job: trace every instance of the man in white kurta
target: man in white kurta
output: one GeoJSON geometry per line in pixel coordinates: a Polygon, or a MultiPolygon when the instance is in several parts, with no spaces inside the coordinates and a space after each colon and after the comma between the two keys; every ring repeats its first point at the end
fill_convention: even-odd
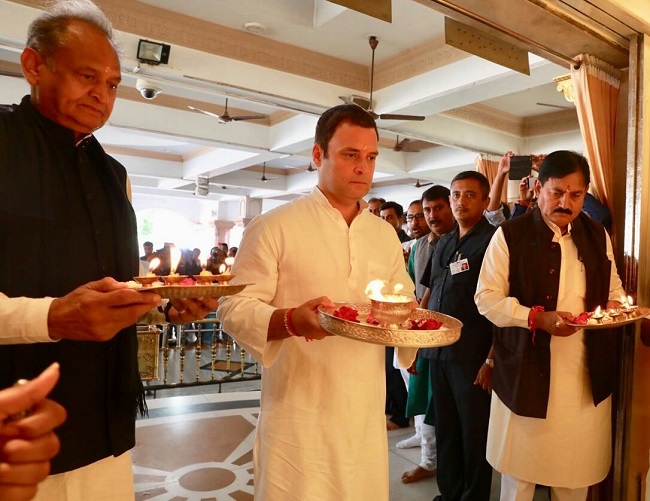
{"type": "Polygon", "coordinates": [[[392,227],[365,209],[366,205],[361,199],[370,187],[377,149],[375,124],[346,105],[327,111],[319,121],[332,121],[340,113],[347,113],[347,119],[337,125],[333,136],[319,144],[318,126],[312,160],[318,169],[319,183],[310,194],[256,218],[246,228],[233,269],[239,281],[252,284],[238,295],[222,299],[218,313],[225,330],[263,364],[261,407],[254,451],[255,500],[388,500],[388,461],[384,406],[385,400],[384,347],[326,334],[317,323],[317,308],[321,304],[368,301],[364,292],[369,280],[380,279],[413,287],[405,269],[401,247],[392,227]],[[304,337],[316,338],[309,343],[304,337]]]}
{"type": "MultiPolygon", "coordinates": [[[[586,361],[585,331],[572,329],[565,325],[566,318],[586,311],[586,269],[572,236],[572,225],[580,211],[588,183],[581,182],[579,171],[566,176],[546,178],[544,186],[538,181],[537,189],[543,221],[552,231],[551,246],[558,245],[561,256],[556,312],[538,312],[535,322],[538,328],[550,333],[550,386],[546,417],[541,419],[516,414],[506,405],[496,389],[493,393],[487,449],[487,459],[494,468],[503,474],[501,500],[515,500],[533,499],[535,483],[553,487],[553,499],[586,499],[587,487],[605,479],[611,460],[611,396],[594,405],[586,361]]],[[[503,228],[498,228],[488,248],[483,263],[475,297],[479,310],[498,327],[512,327],[529,328],[531,308],[520,304],[518,297],[511,297],[510,254],[503,228]]],[[[614,261],[610,238],[603,232],[607,256],[611,262],[608,300],[618,302],[623,292],[614,261]]],[[[530,260],[529,270],[537,264],[530,260]]]]}

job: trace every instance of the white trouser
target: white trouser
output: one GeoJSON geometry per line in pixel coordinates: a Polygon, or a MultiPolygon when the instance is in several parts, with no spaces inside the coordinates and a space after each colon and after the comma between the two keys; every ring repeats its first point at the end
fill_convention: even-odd
{"type": "MultiPolygon", "coordinates": [[[[501,474],[501,486],[500,501],[532,501],[535,493],[535,488],[536,484],[524,481],[505,474],[501,474]]],[[[551,501],[584,501],[587,499],[588,487],[572,489],[568,488],[551,487],[551,501]]]]}
{"type": "Polygon", "coordinates": [[[49,476],[40,484],[34,501],[131,501],[135,498],[131,456],[129,451],[117,457],[109,457],[78,469],[67,472],[49,476]]]}
{"type": "Polygon", "coordinates": [[[435,427],[424,423],[424,415],[419,415],[414,418],[416,425],[416,430],[419,423],[419,431],[421,438],[421,460],[419,466],[429,471],[431,471],[437,468],[437,453],[436,444],[435,427]]]}

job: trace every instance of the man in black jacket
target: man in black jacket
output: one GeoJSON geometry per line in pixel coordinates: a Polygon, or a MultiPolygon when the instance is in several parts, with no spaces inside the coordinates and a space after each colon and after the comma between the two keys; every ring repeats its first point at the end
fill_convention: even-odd
{"type": "Polygon", "coordinates": [[[585,158],[571,151],[555,151],[542,160],[535,188],[539,207],[505,223],[497,231],[486,253],[475,298],[480,311],[495,324],[493,394],[490,418],[490,438],[487,448],[487,459],[501,474],[501,500],[532,500],[536,483],[551,486],[553,500],[585,500],[589,486],[606,478],[611,461],[611,396],[614,380],[615,333],[610,330],[588,331],[567,325],[568,320],[584,311],[621,306],[618,301],[624,293],[616,270],[610,241],[603,227],[581,211],[589,184],[589,167],[585,158]]]}
{"type": "Polygon", "coordinates": [[[492,324],[479,313],[474,302],[474,293],[485,251],[495,230],[483,215],[489,201],[490,186],[484,175],[474,171],[466,171],[457,175],[451,182],[450,204],[458,226],[440,239],[420,282],[428,287],[421,304],[429,309],[453,316],[463,323],[461,338],[454,344],[448,347],[424,349],[422,355],[429,359],[434,411],[434,423],[437,440],[438,464],[438,484],[441,494],[435,500],[454,501],[466,500],[487,501],[490,495],[492,470],[485,457],[490,401],[489,395],[491,372],[489,354],[492,342],[492,324]]]}
{"type": "MultiPolygon", "coordinates": [[[[143,391],[137,364],[137,341],[134,324],[140,316],[162,303],[158,294],[143,294],[128,288],[125,283],[138,273],[138,251],[135,214],[129,200],[129,186],[125,168],[107,154],[92,135],[110,116],[121,78],[120,65],[108,20],[90,0],[57,3],[31,23],[21,61],[23,72],[32,90],[20,103],[0,112],[0,326],[0,388],[11,386],[18,378],[33,378],[54,361],[61,363],[61,378],[51,397],[65,408],[69,418],[58,431],[62,449],[52,462],[52,474],[39,488],[39,500],[63,499],[62,491],[71,499],[97,499],[109,492],[112,500],[132,500],[134,495],[129,452],[135,442],[135,413],[144,411],[143,391]]],[[[167,309],[167,318],[176,323],[185,323],[204,316],[218,304],[210,299],[177,301],[167,309]]]]}

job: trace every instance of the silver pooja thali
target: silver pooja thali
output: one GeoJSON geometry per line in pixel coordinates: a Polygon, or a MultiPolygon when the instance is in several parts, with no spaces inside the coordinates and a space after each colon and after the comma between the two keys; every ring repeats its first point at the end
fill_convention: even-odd
{"type": "Polygon", "coordinates": [[[337,303],[335,308],[320,307],[318,317],[320,325],[330,333],[365,342],[387,346],[420,348],[429,347],[439,347],[452,344],[460,338],[462,323],[453,317],[425,309],[415,309],[410,315],[408,321],[399,325],[384,326],[368,324],[365,320],[371,311],[371,303],[337,303]],[[443,324],[438,330],[419,330],[406,328],[410,321],[417,319],[435,319],[443,324]],[[359,322],[355,322],[334,316],[334,310],[343,305],[357,309],[359,322]]]}

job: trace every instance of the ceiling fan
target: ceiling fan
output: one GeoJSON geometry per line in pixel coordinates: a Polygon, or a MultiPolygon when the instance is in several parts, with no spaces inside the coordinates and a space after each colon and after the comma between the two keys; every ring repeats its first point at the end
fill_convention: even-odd
{"type": "MultiPolygon", "coordinates": [[[[374,74],[374,70],[375,50],[378,45],[379,39],[373,35],[368,37],[369,44],[372,50],[370,85],[370,92],[367,106],[360,106],[363,108],[375,119],[381,119],[407,121],[421,121],[426,120],[424,116],[397,114],[378,114],[373,111],[373,102],[372,98],[373,94],[374,74]]],[[[359,105],[358,100],[355,100],[353,96],[349,97],[343,96],[338,97],[347,104],[352,104],[359,105]]]]}
{"type": "Polygon", "coordinates": [[[426,186],[432,185],[435,183],[431,182],[421,183],[419,179],[416,179],[416,182],[414,186],[417,188],[420,188],[426,186]]]}
{"type": "Polygon", "coordinates": [[[220,115],[189,105],[188,104],[188,108],[194,111],[208,115],[213,117],[217,119],[221,123],[228,123],[233,121],[254,120],[267,118],[267,115],[262,114],[252,115],[233,116],[231,117],[228,113],[228,100],[226,97],[224,112],[220,115]]]}
{"type": "Polygon", "coordinates": [[[396,142],[393,148],[393,151],[400,152],[418,152],[421,150],[411,148],[410,146],[411,142],[411,138],[405,138],[400,141],[398,135],[396,139],[396,142]]]}
{"type": "Polygon", "coordinates": [[[266,165],[265,161],[263,164],[262,175],[260,179],[260,181],[265,182],[276,179],[276,177],[267,178],[265,174],[265,169],[266,165]]]}
{"type": "Polygon", "coordinates": [[[314,168],[311,162],[310,163],[308,167],[307,167],[306,171],[311,172],[315,172],[317,169],[314,168]]]}

